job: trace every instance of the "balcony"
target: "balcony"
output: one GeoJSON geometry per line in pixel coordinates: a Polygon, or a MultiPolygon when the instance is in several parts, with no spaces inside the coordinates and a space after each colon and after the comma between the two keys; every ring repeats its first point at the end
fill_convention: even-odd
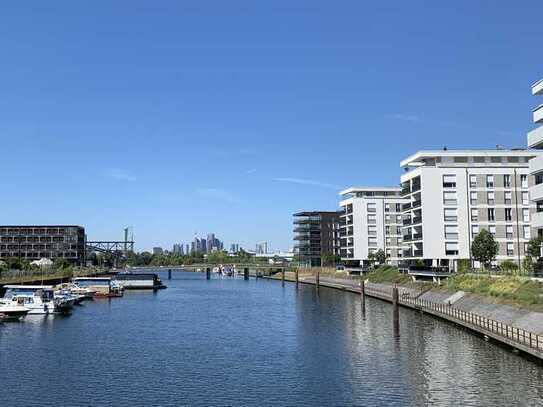
{"type": "Polygon", "coordinates": [[[401,192],[401,196],[405,196],[411,193],[411,190],[409,186],[404,186],[403,188],[402,186],[401,192]]]}
{"type": "Polygon", "coordinates": [[[411,209],[411,203],[407,203],[402,205],[402,209],[403,211],[407,211],[407,210],[411,209]]]}
{"type": "Polygon", "coordinates": [[[419,183],[413,183],[412,187],[412,191],[410,192],[414,193],[420,191],[421,187],[421,184],[419,183]]]}
{"type": "Polygon", "coordinates": [[[543,78],[532,85],[532,93],[534,96],[537,95],[543,95],[543,78]]]}
{"type": "Polygon", "coordinates": [[[532,215],[531,226],[534,228],[538,229],[543,228],[543,212],[537,212],[532,215]]]}
{"type": "MultiPolygon", "coordinates": [[[[541,126],[529,132],[527,137],[528,139],[528,147],[530,148],[543,149],[543,126],[541,126]]],[[[530,164],[531,162],[536,159],[534,159],[530,160],[530,164]]]]}
{"type": "Polygon", "coordinates": [[[402,223],[403,223],[404,226],[410,225],[411,223],[411,218],[406,218],[408,219],[403,219],[402,223]]]}
{"type": "Polygon", "coordinates": [[[403,236],[403,240],[404,242],[408,242],[412,240],[413,236],[414,235],[408,234],[404,235],[403,236]]]}
{"type": "Polygon", "coordinates": [[[414,241],[418,240],[422,240],[423,238],[423,237],[422,233],[414,233],[412,236],[412,240],[414,241]]]}
{"type": "Polygon", "coordinates": [[[422,204],[421,200],[417,200],[412,203],[412,208],[417,208],[421,207],[422,204]]]}
{"type": "Polygon", "coordinates": [[[412,222],[411,224],[413,225],[422,223],[422,216],[417,216],[419,217],[414,217],[412,218],[412,222]]]}
{"type": "Polygon", "coordinates": [[[543,124],[543,104],[534,109],[533,114],[533,119],[534,123],[539,124],[543,124]]]}

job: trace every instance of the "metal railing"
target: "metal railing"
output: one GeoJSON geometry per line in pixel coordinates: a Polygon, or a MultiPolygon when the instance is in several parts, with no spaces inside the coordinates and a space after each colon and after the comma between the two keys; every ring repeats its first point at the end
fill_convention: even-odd
{"type": "MultiPolygon", "coordinates": [[[[447,304],[432,302],[411,296],[408,292],[400,290],[400,294],[398,300],[400,304],[409,305],[416,309],[429,310],[436,314],[440,314],[463,323],[461,325],[476,327],[480,329],[483,333],[487,332],[524,346],[526,346],[539,352],[543,352],[543,336],[534,333],[523,329],[519,328],[476,314],[458,309],[447,304]]],[[[392,288],[378,288],[365,286],[365,291],[367,294],[385,298],[392,301],[392,288]]]]}

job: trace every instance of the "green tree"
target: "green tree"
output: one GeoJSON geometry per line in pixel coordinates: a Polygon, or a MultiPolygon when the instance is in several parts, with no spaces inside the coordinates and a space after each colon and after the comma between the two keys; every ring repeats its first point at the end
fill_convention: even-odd
{"type": "Polygon", "coordinates": [[[499,248],[499,244],[495,240],[491,233],[487,230],[483,229],[473,240],[471,248],[473,258],[481,263],[483,267],[483,269],[489,265],[495,258],[498,252],[499,248]]]}
{"type": "Polygon", "coordinates": [[[329,267],[334,266],[341,262],[341,260],[340,256],[335,254],[329,253],[324,253],[326,254],[322,255],[321,262],[323,266],[327,266],[329,267]]]}
{"type": "Polygon", "coordinates": [[[531,258],[536,260],[540,258],[541,256],[541,247],[543,243],[543,238],[541,237],[535,237],[530,240],[528,244],[528,248],[527,253],[531,258]]]}
{"type": "Polygon", "coordinates": [[[379,265],[384,264],[386,261],[387,256],[386,256],[385,252],[381,249],[379,249],[375,254],[375,259],[379,265]]]}

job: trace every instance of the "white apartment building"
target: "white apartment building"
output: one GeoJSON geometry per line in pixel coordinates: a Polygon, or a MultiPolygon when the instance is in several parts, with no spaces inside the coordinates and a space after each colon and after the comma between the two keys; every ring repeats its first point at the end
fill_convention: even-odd
{"type": "MultiPolygon", "coordinates": [[[[539,236],[543,235],[543,155],[530,160],[529,165],[530,174],[535,177],[534,186],[530,188],[530,192],[531,200],[536,204],[536,212],[533,217],[532,222],[532,226],[537,232],[539,236]]],[[[528,147],[543,150],[543,103],[533,110],[533,122],[540,126],[528,133],[528,147]]],[[[543,96],[543,79],[532,85],[532,94],[535,96],[543,96]]],[[[543,102],[543,97],[541,101],[543,102]]]]}
{"type": "Polygon", "coordinates": [[[387,262],[391,264],[398,264],[402,256],[402,204],[407,201],[400,196],[400,187],[353,187],[340,192],[341,200],[339,205],[342,209],[340,217],[340,255],[343,261],[352,266],[367,266],[369,253],[382,249],[387,256],[387,262]]]}
{"type": "Polygon", "coordinates": [[[506,259],[516,261],[520,265],[532,233],[530,223],[536,207],[530,200],[529,187],[534,184],[527,161],[538,156],[538,152],[526,150],[464,150],[420,151],[402,161],[400,165],[406,172],[401,176],[402,196],[408,199],[404,212],[403,227],[404,256],[411,263],[421,259],[426,265],[447,267],[456,270],[458,259],[471,259],[471,241],[481,230],[486,229],[493,235],[499,244],[499,252],[496,259],[498,263],[506,259]]]}

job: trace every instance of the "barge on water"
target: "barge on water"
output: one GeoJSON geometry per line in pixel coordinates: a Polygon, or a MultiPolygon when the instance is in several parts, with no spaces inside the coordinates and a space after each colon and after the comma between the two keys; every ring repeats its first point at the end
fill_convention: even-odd
{"type": "Polygon", "coordinates": [[[148,289],[155,290],[167,288],[163,284],[161,280],[156,274],[152,273],[142,273],[124,272],[122,273],[118,273],[115,277],[118,284],[125,289],[148,289]]]}
{"type": "Polygon", "coordinates": [[[89,290],[94,291],[94,297],[123,297],[123,288],[111,277],[78,277],[72,279],[72,282],[79,287],[88,288],[89,290]]]}

